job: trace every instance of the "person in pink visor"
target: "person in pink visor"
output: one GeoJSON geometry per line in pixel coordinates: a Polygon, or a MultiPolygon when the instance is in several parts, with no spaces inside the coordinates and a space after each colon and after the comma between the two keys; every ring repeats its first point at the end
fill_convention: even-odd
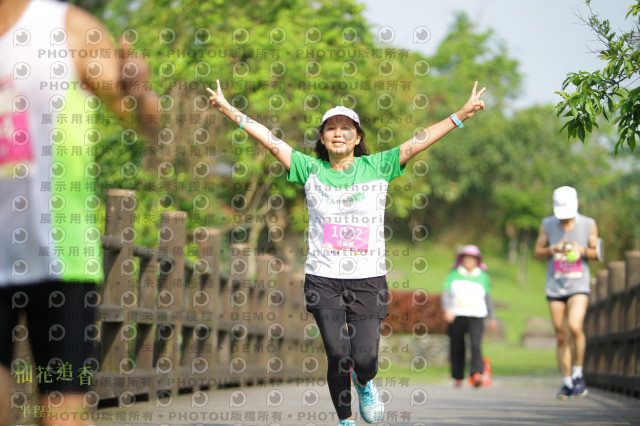
{"type": "Polygon", "coordinates": [[[484,367],[481,346],[485,318],[490,318],[489,325],[492,331],[496,326],[492,299],[490,293],[490,279],[479,248],[474,245],[466,245],[459,250],[456,256],[456,261],[446,279],[442,290],[441,301],[445,319],[449,325],[451,373],[457,387],[461,386],[465,368],[465,335],[469,334],[471,346],[470,376],[475,387],[481,386],[484,367]]]}

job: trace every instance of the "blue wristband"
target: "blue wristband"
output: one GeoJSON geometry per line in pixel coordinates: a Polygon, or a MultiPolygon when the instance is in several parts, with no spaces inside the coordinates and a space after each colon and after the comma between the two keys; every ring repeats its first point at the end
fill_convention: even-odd
{"type": "Polygon", "coordinates": [[[243,116],[241,122],[239,126],[240,129],[243,129],[243,127],[247,120],[247,118],[246,114],[243,114],[243,116]]]}
{"type": "Polygon", "coordinates": [[[450,117],[454,123],[458,128],[463,128],[464,126],[464,124],[458,118],[454,112],[450,117]]]}

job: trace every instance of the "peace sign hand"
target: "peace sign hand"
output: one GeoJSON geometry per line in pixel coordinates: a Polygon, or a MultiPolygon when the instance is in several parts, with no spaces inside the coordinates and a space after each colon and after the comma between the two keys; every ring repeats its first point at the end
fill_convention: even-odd
{"type": "Polygon", "coordinates": [[[457,115],[462,120],[473,117],[476,112],[480,110],[484,110],[485,108],[484,100],[481,99],[481,97],[484,93],[486,91],[486,87],[484,87],[477,93],[478,81],[475,81],[470,97],[457,115]]]}
{"type": "Polygon", "coordinates": [[[211,96],[209,97],[210,105],[217,108],[221,112],[226,109],[228,111],[232,108],[224,96],[221,90],[219,79],[215,81],[217,86],[215,91],[208,87],[206,89],[211,96]]]}

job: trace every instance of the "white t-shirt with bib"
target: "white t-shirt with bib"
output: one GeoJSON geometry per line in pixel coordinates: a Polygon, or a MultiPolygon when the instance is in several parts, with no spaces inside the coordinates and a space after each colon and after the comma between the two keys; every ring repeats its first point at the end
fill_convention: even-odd
{"type": "Polygon", "coordinates": [[[397,147],[390,150],[371,155],[356,157],[353,164],[344,171],[333,171],[329,163],[296,151],[292,152],[290,169],[287,175],[289,181],[304,185],[309,216],[308,238],[309,246],[305,268],[305,273],[331,278],[356,279],[386,275],[384,218],[389,182],[404,173],[405,167],[400,165],[400,151],[397,147]]]}

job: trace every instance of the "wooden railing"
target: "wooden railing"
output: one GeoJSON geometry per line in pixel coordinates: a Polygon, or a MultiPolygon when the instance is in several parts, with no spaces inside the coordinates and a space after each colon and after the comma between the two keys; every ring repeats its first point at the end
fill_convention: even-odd
{"type": "Polygon", "coordinates": [[[588,385],[623,393],[640,398],[640,251],[626,252],[625,261],[610,262],[607,269],[596,272],[595,288],[591,291],[590,301],[585,320],[585,331],[587,342],[584,369],[585,379],[588,385]]]}
{"type": "MultiPolygon", "coordinates": [[[[185,212],[162,212],[157,250],[135,244],[135,191],[112,189],[107,193],[105,234],[103,238],[105,283],[89,302],[97,305],[98,321],[84,336],[96,343],[96,358],[89,363],[95,373],[91,391],[86,397],[88,404],[130,404],[139,399],[153,400],[159,397],[232,385],[249,385],[271,381],[289,381],[302,378],[317,378],[325,373],[320,366],[324,363],[321,342],[312,326],[313,317],[305,312],[303,301],[303,274],[296,273],[277,256],[257,255],[256,277],[248,277],[250,253],[247,244],[230,244],[228,236],[217,229],[200,227],[187,235],[185,212]],[[229,273],[221,272],[221,246],[230,245],[229,273]],[[185,246],[188,242],[197,245],[197,260],[185,259],[185,246]]],[[[35,387],[22,385],[11,390],[22,394],[13,407],[27,402],[35,387]]],[[[31,359],[27,341],[17,343],[16,352],[18,358],[31,359]]]]}

